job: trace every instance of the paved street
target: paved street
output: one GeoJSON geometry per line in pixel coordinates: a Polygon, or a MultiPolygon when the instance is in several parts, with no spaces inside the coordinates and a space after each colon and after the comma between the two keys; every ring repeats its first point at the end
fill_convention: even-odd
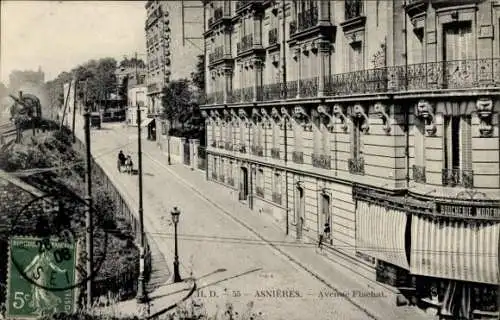
{"type": "MultiPolygon", "coordinates": [[[[181,165],[165,166],[166,160],[153,142],[143,140],[144,200],[145,224],[150,237],[154,238],[170,265],[173,260],[173,227],[170,222],[170,209],[176,205],[182,210],[179,227],[181,275],[185,277],[192,273],[198,280],[198,287],[203,288],[200,292],[208,310],[212,311],[228,302],[233,302],[237,309],[242,311],[248,301],[255,302],[255,310],[263,312],[267,319],[423,319],[421,313],[414,309],[397,308],[389,303],[387,297],[372,297],[382,293],[376,289],[371,290],[371,297],[359,297],[371,289],[362,286],[349,279],[348,270],[344,270],[316,253],[311,244],[297,243],[287,237],[280,230],[264,217],[221,195],[221,186],[206,182],[203,175],[189,170],[181,165]],[[196,186],[194,191],[183,178],[191,179],[191,183],[196,186]],[[328,281],[317,274],[330,275],[328,281]],[[342,294],[335,293],[334,288],[340,290],[342,294]],[[293,251],[294,257],[286,253],[293,251]]],[[[120,149],[133,156],[135,168],[137,166],[135,128],[128,129],[116,124],[106,125],[102,131],[92,131],[92,153],[107,172],[116,173],[116,155],[120,149]]],[[[113,176],[119,187],[131,200],[138,203],[137,176],[117,174],[113,176]]]]}

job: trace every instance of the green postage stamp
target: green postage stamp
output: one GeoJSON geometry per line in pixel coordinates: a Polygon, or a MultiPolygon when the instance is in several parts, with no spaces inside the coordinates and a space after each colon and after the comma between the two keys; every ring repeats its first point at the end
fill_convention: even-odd
{"type": "Polygon", "coordinates": [[[9,246],[10,258],[8,262],[7,308],[6,314],[8,318],[35,318],[43,315],[63,312],[68,314],[75,311],[75,289],[64,289],[74,285],[76,281],[76,268],[77,246],[75,242],[69,243],[56,238],[14,237],[10,239],[9,246]]]}

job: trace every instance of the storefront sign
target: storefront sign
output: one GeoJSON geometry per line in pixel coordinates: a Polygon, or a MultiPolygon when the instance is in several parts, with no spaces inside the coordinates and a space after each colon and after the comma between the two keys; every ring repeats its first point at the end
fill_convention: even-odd
{"type": "Polygon", "coordinates": [[[453,205],[438,203],[436,206],[436,213],[443,215],[452,216],[462,217],[483,218],[489,218],[500,219],[500,207],[491,207],[475,206],[453,205]]]}

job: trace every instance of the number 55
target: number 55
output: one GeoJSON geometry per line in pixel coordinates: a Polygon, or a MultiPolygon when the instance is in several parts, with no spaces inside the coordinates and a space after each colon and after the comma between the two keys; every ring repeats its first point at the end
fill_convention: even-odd
{"type": "Polygon", "coordinates": [[[24,292],[15,292],[13,306],[16,309],[21,309],[24,307],[25,303],[25,301],[24,296],[25,296],[24,292]]]}

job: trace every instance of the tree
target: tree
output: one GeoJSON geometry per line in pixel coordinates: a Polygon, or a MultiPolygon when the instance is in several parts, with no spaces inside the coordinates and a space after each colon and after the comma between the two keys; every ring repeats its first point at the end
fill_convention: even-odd
{"type": "Polygon", "coordinates": [[[127,102],[128,100],[128,89],[129,77],[128,75],[124,77],[121,84],[120,84],[118,92],[121,97],[123,97],[123,100],[127,102]]]}
{"type": "Polygon", "coordinates": [[[8,94],[8,89],[1,81],[0,84],[0,99],[1,99],[7,96],[8,94]]]}
{"type": "Polygon", "coordinates": [[[165,119],[168,119],[172,127],[176,127],[180,123],[182,123],[182,120],[188,112],[187,112],[192,101],[192,93],[190,89],[189,84],[190,84],[188,79],[182,79],[178,80],[172,81],[163,89],[162,108],[163,106],[162,115],[165,119]],[[182,115],[184,112],[184,116],[182,115]]]}
{"type": "Polygon", "coordinates": [[[196,71],[191,73],[191,78],[194,85],[200,90],[204,92],[205,90],[205,56],[203,55],[199,55],[198,57],[198,61],[196,65],[196,71]]]}

